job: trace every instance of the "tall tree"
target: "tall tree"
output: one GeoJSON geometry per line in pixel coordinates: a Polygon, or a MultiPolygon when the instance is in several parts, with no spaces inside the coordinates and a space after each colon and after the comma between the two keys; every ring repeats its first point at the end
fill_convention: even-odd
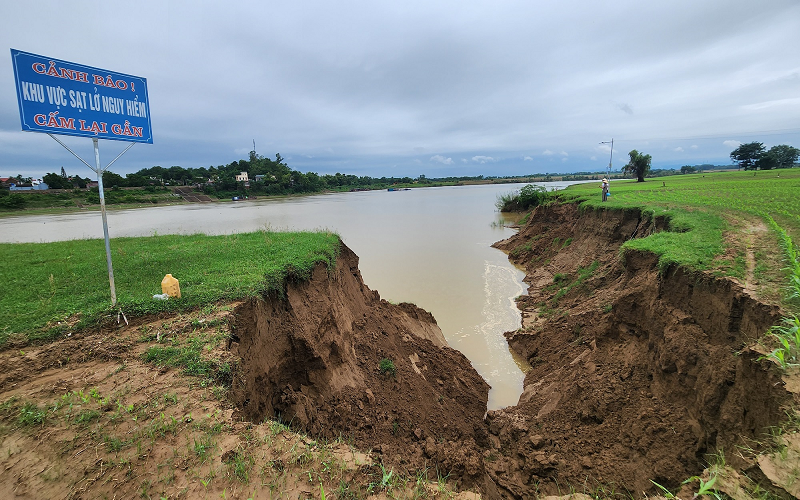
{"type": "Polygon", "coordinates": [[[743,144],[730,153],[730,157],[732,161],[738,163],[739,167],[748,170],[756,168],[756,164],[764,154],[765,150],[763,143],[759,142],[753,142],[749,143],[743,144]]]}
{"type": "Polygon", "coordinates": [[[762,160],[763,165],[759,165],[760,167],[773,168],[792,168],[800,156],[800,149],[787,145],[777,145],[772,147],[763,155],[762,160]]]}
{"type": "Polygon", "coordinates": [[[651,166],[651,154],[644,155],[633,149],[629,154],[630,159],[627,165],[623,166],[623,173],[630,175],[635,175],[637,178],[637,182],[644,182],[644,177],[649,173],[651,166]]]}
{"type": "Polygon", "coordinates": [[[48,173],[43,176],[43,182],[47,184],[50,189],[70,189],[73,187],[71,182],[66,179],[55,173],[48,173]]]}

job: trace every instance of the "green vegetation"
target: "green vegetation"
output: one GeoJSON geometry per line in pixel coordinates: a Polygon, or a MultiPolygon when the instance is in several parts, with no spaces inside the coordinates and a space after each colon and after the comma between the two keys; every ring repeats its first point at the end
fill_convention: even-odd
{"type": "Polygon", "coordinates": [[[554,198],[553,192],[548,190],[545,186],[529,184],[522,187],[519,191],[500,195],[495,204],[498,209],[502,212],[519,212],[532,209],[537,206],[546,204],[554,198]]]}
{"type": "Polygon", "coordinates": [[[778,234],[780,243],[784,251],[784,258],[787,264],[787,270],[789,274],[790,290],[789,298],[793,300],[800,299],[800,253],[786,230],[777,224],[772,217],[767,215],[766,218],[771,228],[778,234]]]}
{"type": "Polygon", "coordinates": [[[638,182],[644,182],[644,178],[649,172],[651,168],[651,155],[640,154],[636,149],[629,152],[629,162],[624,166],[622,170],[624,174],[636,176],[638,182]]]}
{"type": "Polygon", "coordinates": [[[27,402],[20,408],[18,421],[21,425],[26,426],[42,425],[45,422],[47,414],[45,409],[40,409],[35,403],[27,402]]]}
{"type": "Polygon", "coordinates": [[[561,298],[565,296],[572,290],[580,286],[596,271],[599,266],[599,261],[593,261],[588,267],[579,267],[577,271],[577,275],[574,280],[570,280],[570,276],[560,273],[556,273],[553,277],[553,284],[548,286],[548,290],[558,290],[552,298],[552,303],[554,307],[561,298]]]}
{"type": "Polygon", "coordinates": [[[40,244],[0,244],[0,273],[4,280],[4,292],[0,297],[0,346],[12,335],[26,341],[44,341],[80,327],[119,318],[121,314],[138,315],[187,310],[218,301],[240,299],[270,292],[282,293],[286,279],[306,279],[316,263],[334,264],[341,242],[336,234],[324,231],[293,233],[260,231],[251,233],[217,236],[195,235],[175,235],[112,239],[111,244],[119,308],[111,308],[103,240],[78,240],[40,244]],[[161,293],[160,281],[167,272],[173,274],[181,283],[182,299],[153,300],[152,295],[161,293]]]}
{"type": "Polygon", "coordinates": [[[674,263],[697,269],[708,269],[716,256],[724,251],[723,232],[729,227],[726,218],[739,221],[745,214],[762,219],[769,214],[791,237],[800,237],[800,197],[795,195],[800,184],[800,168],[765,172],[732,172],[675,176],[660,182],[643,182],[617,181],[611,184],[612,197],[601,206],[599,187],[594,184],[573,185],[558,194],[562,201],[580,202],[583,208],[634,209],[641,210],[648,219],[663,218],[667,221],[669,231],[656,233],[648,237],[630,240],[624,245],[624,249],[634,249],[650,251],[659,255],[662,268],[674,263]]]}
{"type": "Polygon", "coordinates": [[[229,383],[231,375],[231,368],[229,364],[206,359],[201,356],[203,344],[183,347],[159,346],[150,347],[143,355],[144,361],[153,363],[159,366],[178,367],[184,368],[184,374],[209,378],[217,381],[229,383]]]}
{"type": "MultiPolygon", "coordinates": [[[[57,209],[75,209],[86,206],[100,204],[99,191],[97,187],[86,190],[72,189],[63,192],[37,191],[11,192],[7,190],[0,190],[0,213],[28,209],[40,209],[44,208],[57,209]]],[[[173,194],[170,189],[162,187],[147,186],[140,189],[133,188],[123,189],[116,187],[104,190],[105,201],[107,205],[150,205],[172,203],[183,199],[173,194]]]]}
{"type": "Polygon", "coordinates": [[[379,370],[381,374],[387,374],[393,376],[396,374],[396,368],[392,360],[387,358],[383,358],[379,363],[379,370]]]}
{"type": "Polygon", "coordinates": [[[768,337],[778,342],[779,346],[762,358],[770,358],[774,360],[784,369],[791,365],[796,365],[800,364],[800,321],[796,316],[789,318],[785,318],[782,325],[773,326],[768,333],[768,337]]]}
{"type": "Polygon", "coordinates": [[[769,170],[775,168],[790,168],[795,164],[800,156],[800,149],[786,145],[778,145],[774,146],[767,151],[762,142],[752,142],[750,143],[742,144],[730,153],[730,157],[732,161],[738,163],[739,167],[745,170],[757,169],[764,170],[769,170]]]}

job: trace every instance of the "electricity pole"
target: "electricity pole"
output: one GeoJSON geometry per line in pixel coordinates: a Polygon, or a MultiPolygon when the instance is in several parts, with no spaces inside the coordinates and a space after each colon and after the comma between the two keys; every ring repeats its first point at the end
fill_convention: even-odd
{"type": "Polygon", "coordinates": [[[614,138],[613,140],[613,137],[611,141],[604,141],[599,143],[602,144],[610,144],[611,146],[610,158],[608,166],[608,170],[607,174],[610,178],[611,169],[612,171],[613,150],[614,138]]]}

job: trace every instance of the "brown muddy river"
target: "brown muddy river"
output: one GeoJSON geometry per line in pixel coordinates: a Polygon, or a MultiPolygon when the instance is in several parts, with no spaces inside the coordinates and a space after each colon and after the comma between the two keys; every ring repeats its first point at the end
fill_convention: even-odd
{"type": "MultiPolygon", "coordinates": [[[[498,194],[508,193],[522,186],[508,184],[417,189],[397,192],[378,191],[316,195],[302,197],[170,206],[109,211],[108,218],[112,249],[114,237],[177,233],[219,234],[252,231],[265,228],[295,230],[329,229],[338,233],[346,244],[360,257],[360,269],[367,285],[391,302],[411,302],[431,312],[435,317],[451,347],[460,350],[492,387],[489,396],[489,409],[495,409],[516,404],[521,393],[525,367],[517,364],[509,350],[502,333],[520,326],[520,315],[513,298],[525,293],[524,274],[509,263],[505,254],[490,247],[492,243],[512,235],[514,231],[503,227],[504,217],[493,207],[498,194]]],[[[9,217],[0,219],[0,242],[44,242],[83,238],[103,238],[99,211],[70,214],[9,217]]],[[[561,188],[572,183],[547,183],[548,188],[561,188]]]]}

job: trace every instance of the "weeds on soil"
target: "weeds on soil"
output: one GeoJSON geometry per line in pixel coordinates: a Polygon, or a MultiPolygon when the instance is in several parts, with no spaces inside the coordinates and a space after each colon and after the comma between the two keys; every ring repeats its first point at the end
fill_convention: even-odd
{"type": "Polygon", "coordinates": [[[385,358],[379,362],[379,369],[380,373],[385,375],[389,375],[393,377],[396,375],[396,369],[395,365],[391,359],[385,358]]]}

